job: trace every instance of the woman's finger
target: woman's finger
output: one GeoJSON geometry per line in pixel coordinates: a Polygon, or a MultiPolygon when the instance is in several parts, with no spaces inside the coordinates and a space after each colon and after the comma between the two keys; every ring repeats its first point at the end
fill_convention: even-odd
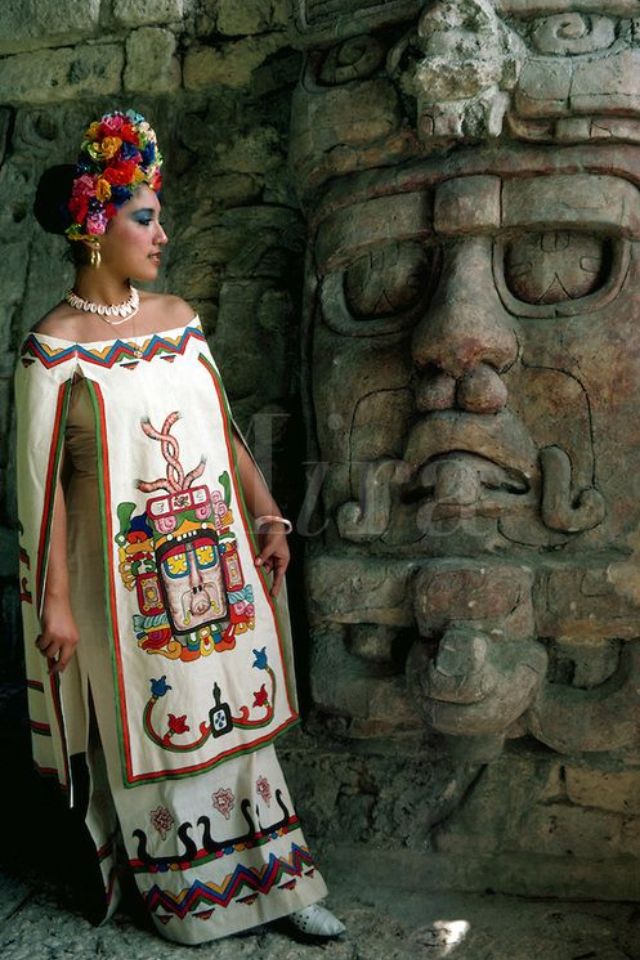
{"type": "Polygon", "coordinates": [[[276,597],[279,593],[284,576],[285,570],[285,566],[278,566],[275,571],[274,579],[272,587],[270,592],[271,596],[276,597]]]}

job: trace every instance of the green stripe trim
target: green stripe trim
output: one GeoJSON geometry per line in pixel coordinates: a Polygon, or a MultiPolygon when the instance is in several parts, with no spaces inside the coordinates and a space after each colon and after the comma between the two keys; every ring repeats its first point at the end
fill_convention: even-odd
{"type": "Polygon", "coordinates": [[[115,707],[119,736],[117,737],[122,767],[122,779],[125,786],[132,786],[129,781],[129,774],[125,744],[125,730],[122,718],[120,676],[116,647],[114,626],[111,613],[110,594],[110,568],[109,559],[111,546],[108,541],[104,468],[104,445],[101,427],[101,406],[98,398],[99,386],[87,378],[86,382],[93,408],[96,443],[96,461],[98,484],[101,531],[103,548],[104,603],[106,616],[107,634],[110,640],[110,653],[115,696],[115,707]]]}

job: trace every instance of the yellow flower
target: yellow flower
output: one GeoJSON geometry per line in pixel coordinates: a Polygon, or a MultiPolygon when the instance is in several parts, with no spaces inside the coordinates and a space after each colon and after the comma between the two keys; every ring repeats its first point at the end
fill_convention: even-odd
{"type": "Polygon", "coordinates": [[[101,125],[100,121],[92,122],[85,133],[85,138],[89,140],[96,140],[100,126],[101,125]]]}
{"type": "Polygon", "coordinates": [[[101,149],[103,158],[109,160],[117,153],[123,141],[118,137],[107,137],[102,140],[101,149]]]}
{"type": "Polygon", "coordinates": [[[111,185],[106,179],[101,178],[97,181],[96,188],[96,197],[99,202],[104,202],[110,199],[111,195],[111,185]]]}
{"type": "Polygon", "coordinates": [[[140,166],[136,166],[134,173],[132,184],[137,185],[146,180],[145,175],[140,166]]]}

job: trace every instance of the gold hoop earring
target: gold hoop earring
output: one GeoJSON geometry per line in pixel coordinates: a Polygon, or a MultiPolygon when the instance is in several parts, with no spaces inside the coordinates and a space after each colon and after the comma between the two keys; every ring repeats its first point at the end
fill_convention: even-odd
{"type": "Polygon", "coordinates": [[[90,250],[90,266],[94,269],[99,269],[101,265],[101,254],[99,244],[96,243],[91,245],[90,250]]]}

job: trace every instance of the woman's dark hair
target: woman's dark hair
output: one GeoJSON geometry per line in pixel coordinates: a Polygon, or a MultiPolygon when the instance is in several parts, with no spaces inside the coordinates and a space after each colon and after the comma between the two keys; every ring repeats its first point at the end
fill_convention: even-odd
{"type": "Polygon", "coordinates": [[[35,217],[44,230],[51,233],[63,235],[65,230],[71,224],[71,217],[67,205],[71,196],[75,167],[71,163],[49,167],[43,172],[38,183],[33,209],[35,217]]]}
{"type": "MultiPolygon", "coordinates": [[[[68,208],[68,202],[70,198],[75,174],[75,166],[71,164],[63,164],[47,168],[40,177],[37,188],[33,208],[34,215],[42,228],[47,232],[63,236],[67,227],[71,224],[72,218],[68,208]]],[[[88,253],[83,243],[68,241],[71,258],[76,266],[84,264],[88,261],[88,253]]]]}

